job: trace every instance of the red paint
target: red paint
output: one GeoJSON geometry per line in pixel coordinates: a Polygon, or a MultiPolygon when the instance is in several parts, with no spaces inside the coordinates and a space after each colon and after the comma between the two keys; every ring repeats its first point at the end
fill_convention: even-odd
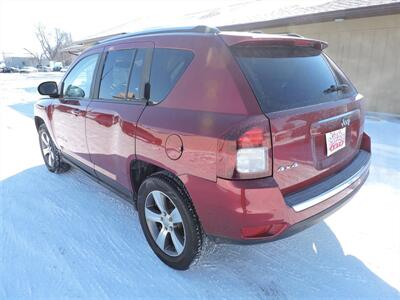
{"type": "Polygon", "coordinates": [[[178,135],[174,134],[172,134],[166,139],[165,148],[166,153],[169,158],[173,160],[176,160],[180,158],[182,154],[184,149],[182,140],[178,135]]]}
{"type": "Polygon", "coordinates": [[[281,188],[284,194],[304,188],[313,183],[318,181],[323,177],[333,174],[342,168],[356,155],[360,147],[364,115],[363,101],[356,100],[354,99],[346,99],[331,103],[321,104],[313,106],[268,114],[271,123],[272,141],[274,156],[274,177],[281,188]],[[346,133],[346,147],[328,157],[326,148],[325,133],[342,128],[341,123],[344,113],[350,120],[350,124],[347,128],[346,133]],[[290,172],[277,172],[279,166],[286,165],[294,161],[298,162],[300,167],[290,170],[290,172]]]}
{"type": "Polygon", "coordinates": [[[282,233],[291,226],[332,206],[354,190],[362,181],[358,181],[339,194],[317,205],[297,213],[284,202],[284,195],[307,187],[338,171],[348,164],[361,147],[370,152],[370,138],[363,132],[364,110],[361,100],[349,99],[264,115],[260,109],[251,89],[227,45],[258,42],[295,44],[305,46],[323,45],[318,41],[287,37],[227,34],[214,35],[210,34],[172,34],[133,37],[122,41],[116,41],[107,46],[96,46],[82,56],[110,50],[133,48],[173,48],[190,50],[195,54],[192,62],[165,100],[156,105],[137,104],[97,100],[43,99],[35,107],[35,117],[44,121],[57,145],[62,151],[95,171],[98,176],[103,175],[127,190],[133,191],[130,175],[130,167],[133,160],[141,160],[151,163],[172,173],[179,177],[189,192],[204,229],[208,234],[235,239],[270,239],[282,233]],[[265,145],[268,149],[268,173],[261,178],[250,178],[235,175],[236,149],[250,145],[265,145]],[[345,148],[326,158],[325,133],[340,128],[341,117],[334,118],[345,113],[350,120],[347,132],[345,148]],[[290,165],[297,161],[298,167],[279,172],[278,167],[290,165]]]}

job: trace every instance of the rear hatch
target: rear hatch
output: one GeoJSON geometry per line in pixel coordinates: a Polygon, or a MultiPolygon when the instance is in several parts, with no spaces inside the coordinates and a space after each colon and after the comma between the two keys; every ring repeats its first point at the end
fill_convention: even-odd
{"type": "Polygon", "coordinates": [[[231,49],[253,91],[262,110],[269,119],[272,137],[273,167],[273,175],[284,194],[294,192],[322,179],[342,169],[357,153],[360,146],[363,127],[363,113],[360,98],[352,84],[341,71],[322,51],[326,44],[321,42],[299,38],[286,39],[275,39],[243,41],[237,44],[231,45],[231,49]]]}

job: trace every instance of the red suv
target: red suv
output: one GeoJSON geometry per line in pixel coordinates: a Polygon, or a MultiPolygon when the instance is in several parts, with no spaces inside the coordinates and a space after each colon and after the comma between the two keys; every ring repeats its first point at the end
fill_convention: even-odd
{"type": "Polygon", "coordinates": [[[44,160],[49,171],[59,173],[74,165],[130,199],[137,205],[141,225],[149,245],[162,261],[175,269],[187,269],[200,253],[206,236],[232,241],[248,243],[270,241],[286,237],[311,225],[340,207],[357,192],[368,176],[370,156],[370,138],[364,131],[364,100],[344,74],[323,51],[328,46],[324,42],[295,35],[275,35],[232,32],[221,32],[214,28],[199,26],[188,28],[177,28],[121,35],[99,43],[83,53],[70,68],[58,86],[55,82],[44,82],[38,88],[40,94],[51,96],[35,104],[35,121],[44,160]]]}

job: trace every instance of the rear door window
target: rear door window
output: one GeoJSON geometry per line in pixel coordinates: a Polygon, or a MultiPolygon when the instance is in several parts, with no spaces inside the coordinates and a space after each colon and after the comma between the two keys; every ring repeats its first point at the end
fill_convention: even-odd
{"type": "Polygon", "coordinates": [[[182,75],[194,57],[191,51],[176,49],[159,48],[154,50],[150,75],[150,99],[153,103],[157,103],[163,100],[169,93],[175,85],[182,75]]]}
{"type": "Polygon", "coordinates": [[[145,64],[146,54],[148,50],[149,49],[142,48],[141,49],[137,49],[131,73],[128,90],[127,97],[128,100],[139,100],[143,98],[142,91],[143,81],[143,77],[145,64]]]}
{"type": "Polygon", "coordinates": [[[135,53],[135,49],[128,49],[122,50],[111,51],[107,53],[107,56],[105,61],[101,78],[99,94],[99,99],[120,100],[125,100],[128,87],[129,75],[134,57],[135,53]]]}
{"type": "Polygon", "coordinates": [[[337,100],[342,97],[336,89],[339,84],[323,53],[319,50],[311,48],[299,47],[277,46],[235,46],[232,50],[261,107],[264,112],[272,112],[302,107],[337,100]]]}

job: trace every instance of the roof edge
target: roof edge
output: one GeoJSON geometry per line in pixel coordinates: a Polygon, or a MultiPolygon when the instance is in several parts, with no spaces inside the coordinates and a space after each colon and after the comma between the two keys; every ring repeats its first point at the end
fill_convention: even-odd
{"type": "Polygon", "coordinates": [[[263,21],[220,26],[216,27],[221,30],[250,30],[285,26],[292,25],[298,25],[332,21],[335,19],[351,19],[398,14],[400,13],[400,2],[391,3],[376,5],[339,10],[324,12],[293,16],[278,19],[263,21]]]}

